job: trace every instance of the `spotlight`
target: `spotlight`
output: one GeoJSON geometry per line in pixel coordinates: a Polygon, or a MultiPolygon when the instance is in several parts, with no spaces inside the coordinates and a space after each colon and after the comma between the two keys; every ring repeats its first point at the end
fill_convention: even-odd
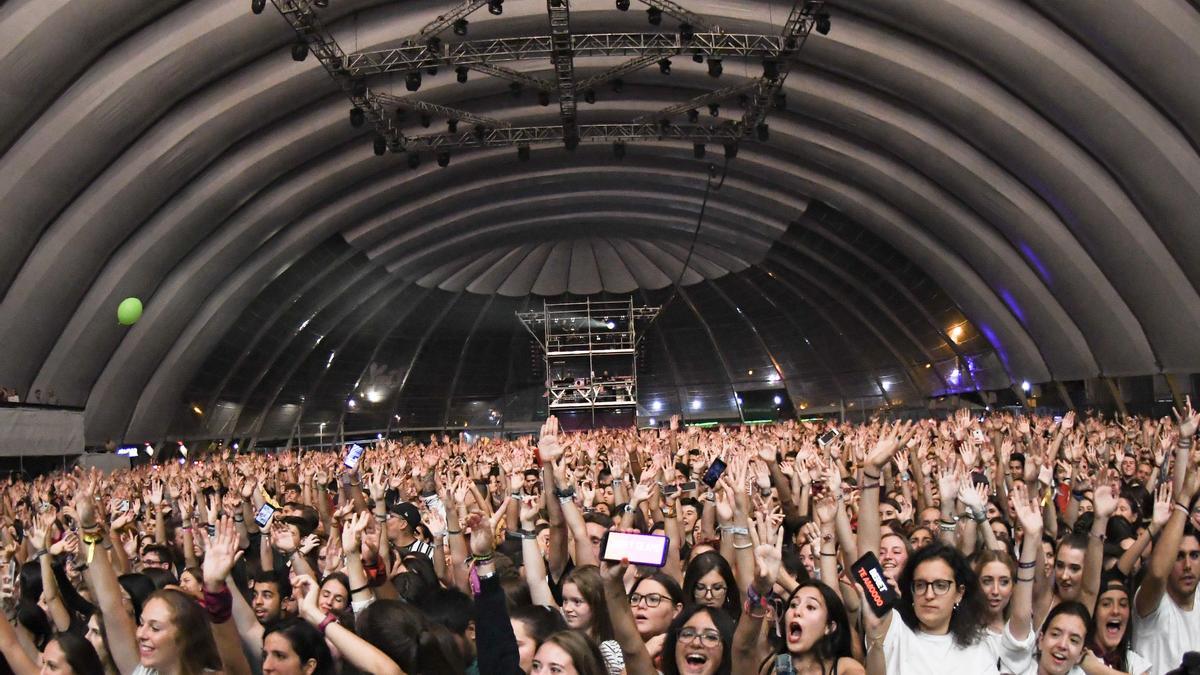
{"type": "Polygon", "coordinates": [[[439,150],[437,154],[437,162],[438,166],[444,168],[448,166],[450,162],[450,155],[449,151],[445,150],[439,150]]]}
{"type": "Polygon", "coordinates": [[[705,59],[704,55],[700,52],[695,52],[692,57],[694,62],[700,64],[704,63],[705,59]]]}
{"type": "Polygon", "coordinates": [[[574,151],[578,146],[580,142],[580,138],[576,133],[572,133],[564,138],[564,145],[568,151],[574,151]]]}
{"type": "Polygon", "coordinates": [[[448,119],[447,125],[448,133],[457,133],[457,129],[459,120],[454,118],[448,119]]]}
{"type": "Polygon", "coordinates": [[[254,14],[260,14],[264,11],[265,5],[265,0],[251,0],[251,9],[254,14]]]}
{"type": "Polygon", "coordinates": [[[420,157],[418,153],[414,152],[408,152],[407,155],[407,164],[410,169],[415,169],[419,167],[420,161],[420,157]]]}
{"type": "Polygon", "coordinates": [[[780,74],[778,62],[772,59],[767,59],[763,61],[763,69],[764,77],[770,80],[777,80],[780,74]]]}
{"type": "Polygon", "coordinates": [[[672,63],[670,59],[663,59],[657,62],[660,69],[660,73],[664,75],[668,75],[671,73],[671,69],[672,63]]]}
{"type": "Polygon", "coordinates": [[[630,0],[616,0],[616,8],[621,11],[628,11],[630,7],[630,0]]]}
{"type": "Polygon", "coordinates": [[[467,35],[469,23],[467,19],[463,18],[460,18],[453,23],[453,33],[458,36],[463,36],[467,35]]]}
{"type": "Polygon", "coordinates": [[[761,142],[765,142],[769,140],[769,126],[765,123],[759,123],[756,127],[756,133],[757,139],[761,142]]]}
{"type": "Polygon", "coordinates": [[[405,82],[407,91],[414,92],[420,89],[422,81],[422,77],[419,71],[412,71],[407,74],[405,82]]]}
{"type": "Polygon", "coordinates": [[[387,150],[387,143],[385,138],[380,135],[376,135],[373,141],[373,151],[376,156],[381,156],[385,154],[387,150]]]}
{"type": "Polygon", "coordinates": [[[715,103],[710,103],[708,106],[710,116],[715,117],[719,116],[720,110],[719,104],[715,103]]]}
{"type": "Polygon", "coordinates": [[[647,11],[647,19],[651,25],[660,25],[662,21],[662,11],[655,7],[650,7],[647,11]]]}
{"type": "Polygon", "coordinates": [[[469,68],[465,66],[458,66],[456,69],[456,78],[459,83],[466,83],[468,79],[469,68]]]}
{"type": "Polygon", "coordinates": [[[626,148],[625,143],[618,141],[613,144],[613,151],[614,157],[618,160],[624,160],[626,153],[626,148]]]}
{"type": "Polygon", "coordinates": [[[525,162],[529,161],[531,153],[529,145],[518,145],[518,161],[525,162]]]}
{"type": "Polygon", "coordinates": [[[736,158],[738,151],[738,145],[735,141],[733,142],[727,142],[724,146],[724,148],[726,159],[731,159],[736,158]]]}
{"type": "Polygon", "coordinates": [[[781,110],[786,110],[787,103],[786,94],[781,91],[775,93],[773,97],[773,104],[776,109],[781,110]]]}
{"type": "Polygon", "coordinates": [[[511,82],[509,85],[509,89],[511,93],[514,98],[519,98],[521,94],[523,89],[521,84],[517,82],[511,82]]]}
{"type": "Polygon", "coordinates": [[[691,41],[694,37],[694,27],[689,23],[684,22],[680,24],[679,29],[681,40],[685,42],[691,41]]]}
{"type": "Polygon", "coordinates": [[[292,57],[294,61],[300,62],[304,61],[308,54],[309,50],[308,46],[306,42],[301,41],[294,44],[291,49],[292,57]]]}
{"type": "Polygon", "coordinates": [[[388,143],[388,148],[392,153],[398,154],[403,149],[400,143],[399,139],[393,139],[388,143]]]}
{"type": "Polygon", "coordinates": [[[706,152],[706,148],[705,144],[701,143],[694,143],[693,148],[693,154],[696,159],[701,159],[705,156],[706,152]]]}
{"type": "Polygon", "coordinates": [[[687,112],[687,118],[688,122],[694,124],[698,122],[699,118],[699,111],[696,109],[689,109],[687,112]]]}
{"type": "Polygon", "coordinates": [[[474,133],[479,141],[482,142],[487,135],[489,131],[485,125],[481,124],[476,124],[473,129],[474,133]]]}
{"type": "Polygon", "coordinates": [[[589,104],[594,104],[596,100],[596,96],[594,90],[589,89],[585,92],[584,97],[585,102],[589,104]]]}
{"type": "Polygon", "coordinates": [[[544,106],[548,106],[550,101],[549,93],[545,91],[538,91],[538,101],[539,105],[544,106]]]}
{"type": "Polygon", "coordinates": [[[816,17],[815,28],[819,34],[826,35],[831,31],[831,15],[827,12],[819,12],[816,17]]]}
{"type": "Polygon", "coordinates": [[[720,77],[723,72],[723,68],[721,60],[716,58],[709,58],[707,62],[708,66],[708,73],[710,76],[715,78],[720,77]]]}
{"type": "Polygon", "coordinates": [[[349,118],[350,123],[353,128],[359,128],[363,126],[365,122],[365,114],[363,110],[357,107],[350,109],[349,118]]]}
{"type": "Polygon", "coordinates": [[[430,76],[436,76],[438,73],[438,68],[435,64],[434,66],[430,66],[426,68],[426,74],[430,76]]]}
{"type": "Polygon", "coordinates": [[[426,47],[429,52],[434,53],[439,52],[442,44],[442,39],[436,36],[432,36],[427,40],[426,47]]]}
{"type": "Polygon", "coordinates": [[[612,88],[615,93],[621,93],[623,89],[624,84],[622,79],[618,78],[612,82],[612,88]]]}
{"type": "Polygon", "coordinates": [[[422,127],[427,128],[431,126],[432,118],[428,113],[421,113],[419,120],[422,127]]]}
{"type": "Polygon", "coordinates": [[[503,12],[503,0],[488,0],[488,11],[493,15],[500,16],[503,12]]]}
{"type": "Polygon", "coordinates": [[[663,119],[659,121],[660,134],[665,134],[670,130],[671,124],[669,119],[663,119]]]}

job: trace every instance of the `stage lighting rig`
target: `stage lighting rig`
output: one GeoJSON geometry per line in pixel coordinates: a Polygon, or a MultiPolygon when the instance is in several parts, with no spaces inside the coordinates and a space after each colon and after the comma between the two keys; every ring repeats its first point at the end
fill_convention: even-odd
{"type": "Polygon", "coordinates": [[[251,9],[253,14],[260,14],[264,11],[265,7],[266,0],[251,0],[251,9]]]}
{"type": "Polygon", "coordinates": [[[460,18],[453,23],[453,33],[457,36],[466,36],[468,32],[469,21],[464,18],[460,18]]]}
{"type": "Polygon", "coordinates": [[[443,168],[447,167],[450,163],[450,155],[449,151],[445,150],[441,150],[437,152],[436,159],[438,166],[443,168]]]}
{"type": "Polygon", "coordinates": [[[649,24],[657,26],[662,24],[662,11],[656,7],[650,7],[647,11],[647,17],[649,24]]]}
{"type": "Polygon", "coordinates": [[[616,0],[616,8],[620,11],[628,11],[630,7],[630,0],[616,0]]]}
{"type": "Polygon", "coordinates": [[[490,14],[497,16],[502,15],[504,10],[503,5],[504,0],[489,0],[488,5],[488,10],[490,14]]]}
{"type": "Polygon", "coordinates": [[[672,63],[670,59],[664,59],[657,61],[660,71],[660,73],[664,75],[670,75],[672,63]]]}
{"type": "Polygon", "coordinates": [[[415,92],[420,89],[422,82],[422,77],[420,71],[413,71],[406,74],[405,83],[406,89],[411,92],[415,92]]]}
{"type": "Polygon", "coordinates": [[[355,107],[349,111],[349,119],[350,123],[353,128],[360,128],[365,124],[366,119],[364,111],[361,108],[355,107]]]}

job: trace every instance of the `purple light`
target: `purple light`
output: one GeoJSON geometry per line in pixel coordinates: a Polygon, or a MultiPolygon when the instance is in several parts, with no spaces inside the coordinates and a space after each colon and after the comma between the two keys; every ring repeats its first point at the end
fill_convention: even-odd
{"type": "Polygon", "coordinates": [[[1050,273],[1046,267],[1028,244],[1023,242],[1018,245],[1019,250],[1023,253],[1028,261],[1035,269],[1044,282],[1049,285],[1052,281],[1050,273]]]}
{"type": "Polygon", "coordinates": [[[1001,289],[999,292],[1000,296],[1009,308],[1024,325],[1025,323],[1025,316],[1016,300],[1009,291],[1005,289],[1001,289]]]}
{"type": "Polygon", "coordinates": [[[955,368],[949,375],[949,383],[957,387],[960,383],[961,375],[959,368],[955,368]]]}

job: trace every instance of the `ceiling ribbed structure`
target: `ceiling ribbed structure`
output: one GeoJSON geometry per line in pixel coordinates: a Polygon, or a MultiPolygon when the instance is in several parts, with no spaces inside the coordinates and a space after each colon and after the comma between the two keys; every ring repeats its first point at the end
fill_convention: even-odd
{"type": "MultiPolygon", "coordinates": [[[[838,0],[826,3],[833,29],[807,38],[783,84],[787,108],[768,110],[769,140],[746,136],[728,161],[716,141],[697,159],[691,140],[630,141],[618,158],[609,143],[533,143],[526,162],[513,146],[453,150],[444,169],[428,151],[412,169],[404,151],[374,156],[372,127],[349,124],[350,99],[314,58],[292,60],[296,33],[272,6],[254,16],[248,0],[9,0],[0,5],[0,384],[85,407],[88,441],[155,439],[171,434],[260,435],[297,419],[345,421],[344,402],[375,376],[392,388],[364,428],[399,415],[435,425],[473,420],[469,404],[495,409],[538,383],[515,311],[540,305],[543,296],[620,295],[668,306],[647,339],[646,392],[671,410],[722,405],[775,369],[794,405],[825,406],[836,400],[913,401],[948,391],[1115,376],[1200,372],[1200,153],[1200,5],[1182,0],[1101,3],[1090,0],[838,0]],[[144,299],[146,314],[131,328],[116,325],[114,309],[128,295],[144,299]],[[966,340],[947,335],[954,324],[968,327],[966,340]]],[[[626,124],[706,93],[761,77],[761,59],[727,57],[719,79],[685,53],[673,57],[669,76],[651,64],[594,87],[596,103],[578,102],[578,125],[626,124]]],[[[560,124],[559,102],[474,70],[465,84],[445,67],[409,94],[403,72],[369,76],[372,91],[462,110],[506,129],[560,124]]],[[[462,2],[330,0],[320,20],[348,53],[390,48],[462,2]]],[[[726,33],[779,35],[793,4],[761,0],[680,2],[726,33]]],[[[443,42],[550,34],[547,1],[506,0],[502,16],[473,12],[467,37],[441,32],[443,42]]],[[[620,13],[610,0],[570,1],[573,33],[678,32],[676,18],[648,26],[644,4],[620,13]]],[[[574,58],[574,80],[598,76],[628,57],[574,58]]],[[[515,73],[554,82],[552,63],[543,57],[505,63],[515,73]]],[[[408,138],[446,129],[442,116],[427,129],[412,110],[397,127],[408,138]]],[[[742,115],[736,96],[721,102],[718,121],[742,115]]]]}

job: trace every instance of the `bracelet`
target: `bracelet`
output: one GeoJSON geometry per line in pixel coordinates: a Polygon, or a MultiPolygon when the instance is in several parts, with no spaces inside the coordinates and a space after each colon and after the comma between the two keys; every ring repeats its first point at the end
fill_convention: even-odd
{"type": "Polygon", "coordinates": [[[865,637],[865,652],[869,653],[871,651],[883,645],[886,639],[886,633],[883,635],[875,638],[865,637]]]}
{"type": "Polygon", "coordinates": [[[476,562],[476,564],[492,562],[494,558],[494,553],[492,553],[482,556],[478,556],[474,555],[470,556],[470,561],[476,562]]]}
{"type": "Polygon", "coordinates": [[[628,503],[623,505],[622,510],[623,513],[634,513],[635,508],[632,504],[628,503]]]}
{"type": "Polygon", "coordinates": [[[872,475],[864,469],[862,473],[864,477],[873,480],[878,480],[881,478],[881,474],[872,475]]]}
{"type": "Polygon", "coordinates": [[[1183,504],[1179,502],[1174,503],[1174,508],[1178,509],[1183,512],[1185,516],[1190,516],[1190,510],[1183,504]]]}
{"type": "Polygon", "coordinates": [[[821,556],[836,557],[837,557],[838,553],[836,552],[829,552],[821,551],[820,554],[821,556]]]}
{"type": "Polygon", "coordinates": [[[1097,533],[1089,531],[1089,536],[1097,539],[1103,543],[1106,539],[1106,533],[1097,533]]]}
{"type": "Polygon", "coordinates": [[[881,483],[866,483],[860,487],[862,490],[877,489],[881,487],[881,483]]]}
{"type": "Polygon", "coordinates": [[[618,478],[614,478],[610,481],[613,486],[618,486],[622,484],[623,480],[618,478]]]}
{"type": "Polygon", "coordinates": [[[1036,560],[1026,562],[1022,561],[1018,561],[1017,565],[1018,569],[1032,569],[1036,567],[1036,560]]]}
{"type": "Polygon", "coordinates": [[[444,531],[448,535],[452,536],[459,535],[463,534],[463,529],[455,530],[448,529],[444,531]]]}
{"type": "Polygon", "coordinates": [[[743,550],[751,547],[754,545],[753,542],[747,542],[742,545],[739,545],[735,543],[731,546],[736,550],[743,550]]]}
{"type": "Polygon", "coordinates": [[[1030,577],[1026,578],[1019,575],[1016,576],[1016,581],[1019,582],[1031,582],[1035,581],[1035,577],[1030,577]]]}
{"type": "Polygon", "coordinates": [[[744,535],[749,536],[749,529],[746,527],[728,526],[724,526],[719,528],[722,531],[727,532],[733,535],[744,535]]]}
{"type": "Polygon", "coordinates": [[[522,499],[522,492],[518,491],[515,491],[510,493],[510,497],[518,499],[522,499]]]}
{"type": "Polygon", "coordinates": [[[573,502],[574,498],[572,494],[569,496],[559,496],[558,498],[561,504],[565,505],[566,504],[573,502]]]}
{"type": "Polygon", "coordinates": [[[663,514],[665,518],[676,518],[676,509],[669,507],[662,509],[663,514]]]}
{"type": "Polygon", "coordinates": [[[337,621],[337,617],[332,613],[327,613],[325,617],[316,627],[319,632],[324,635],[328,626],[337,621]]]}
{"type": "Polygon", "coordinates": [[[244,516],[243,516],[239,514],[234,516],[233,517],[233,521],[236,522],[244,522],[244,516]]]}
{"type": "Polygon", "coordinates": [[[351,589],[349,591],[352,595],[356,593],[361,592],[370,588],[370,584],[368,583],[356,588],[351,589]]]}
{"type": "Polygon", "coordinates": [[[505,535],[509,538],[524,540],[536,540],[536,533],[521,529],[517,529],[509,532],[505,535]]]}
{"type": "Polygon", "coordinates": [[[744,602],[743,614],[755,619],[762,619],[766,617],[767,612],[767,608],[761,605],[753,604],[748,600],[744,602]]]}

